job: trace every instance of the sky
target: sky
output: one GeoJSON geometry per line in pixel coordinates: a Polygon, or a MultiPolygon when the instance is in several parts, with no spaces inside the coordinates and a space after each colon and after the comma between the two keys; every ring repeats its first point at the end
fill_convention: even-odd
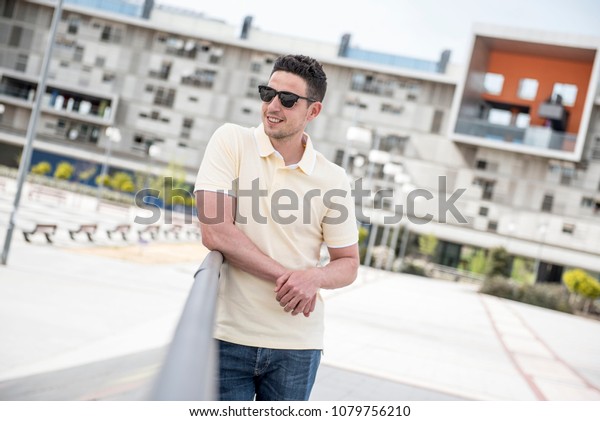
{"type": "Polygon", "coordinates": [[[451,62],[463,64],[467,61],[467,52],[470,47],[472,23],[477,22],[490,23],[516,27],[570,33],[600,37],[600,0],[363,0],[302,0],[298,1],[272,0],[195,0],[156,0],[156,4],[167,4],[197,10],[212,18],[222,19],[228,23],[241,26],[244,16],[253,15],[253,26],[265,31],[324,41],[338,45],[342,35],[347,32],[352,34],[351,47],[437,61],[444,48],[452,50],[451,62]]]}

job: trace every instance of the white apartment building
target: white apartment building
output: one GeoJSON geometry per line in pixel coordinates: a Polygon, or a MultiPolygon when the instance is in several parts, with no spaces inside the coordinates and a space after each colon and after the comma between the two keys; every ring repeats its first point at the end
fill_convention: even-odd
{"type": "MultiPolygon", "coordinates": [[[[146,20],[66,3],[59,26],[35,143],[36,151],[101,164],[108,141],[105,128],[118,127],[123,140],[112,147],[111,167],[147,171],[150,145],[157,145],[161,153],[152,159],[164,166],[173,161],[184,166],[192,182],[212,132],[226,121],[253,127],[261,122],[257,84],[267,82],[273,61],[279,54],[299,53],[313,56],[324,64],[329,81],[323,114],[308,127],[317,149],[330,159],[345,166],[353,179],[362,178],[370,193],[359,212],[371,222],[370,248],[387,243],[400,254],[400,232],[432,233],[442,241],[439,263],[457,267],[463,246],[490,248],[503,245],[513,254],[537,260],[538,280],[557,281],[565,267],[579,267],[600,273],[600,105],[598,39],[485,26],[474,28],[471,61],[459,67],[448,63],[448,53],[444,52],[438,64],[351,49],[348,36],[336,45],[266,33],[253,28],[248,18],[241,32],[234,26],[197,16],[183,16],[172,10],[157,7],[146,20]],[[430,214],[434,221],[422,225],[423,218],[390,218],[392,208],[415,203],[411,213],[420,217],[430,214]],[[460,215],[445,212],[439,201],[465,188],[455,203],[460,215]],[[419,188],[432,194],[411,202],[409,193],[419,188]]],[[[0,164],[8,165],[23,145],[55,3],[43,0],[6,0],[0,12],[0,164]]]]}

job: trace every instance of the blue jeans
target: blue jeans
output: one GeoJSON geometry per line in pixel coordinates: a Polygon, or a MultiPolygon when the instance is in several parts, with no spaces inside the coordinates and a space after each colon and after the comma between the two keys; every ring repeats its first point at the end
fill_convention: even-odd
{"type": "Polygon", "coordinates": [[[286,350],[250,347],[218,340],[219,348],[219,378],[220,400],[227,401],[249,401],[255,399],[259,401],[294,400],[298,401],[308,400],[315,379],[321,356],[321,350],[286,350]]]}

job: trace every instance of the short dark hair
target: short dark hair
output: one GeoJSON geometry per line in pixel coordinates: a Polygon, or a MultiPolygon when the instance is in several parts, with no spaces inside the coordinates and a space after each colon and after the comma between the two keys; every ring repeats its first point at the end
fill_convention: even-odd
{"type": "Polygon", "coordinates": [[[299,76],[307,82],[307,97],[322,101],[324,98],[327,87],[327,78],[321,64],[316,60],[310,57],[302,55],[287,55],[276,58],[271,75],[277,71],[285,71],[299,76]]]}

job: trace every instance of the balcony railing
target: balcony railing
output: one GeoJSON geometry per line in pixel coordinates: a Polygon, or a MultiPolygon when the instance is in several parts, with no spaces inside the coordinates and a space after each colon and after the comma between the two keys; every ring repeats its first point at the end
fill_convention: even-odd
{"type": "Polygon", "coordinates": [[[568,133],[559,132],[555,131],[548,127],[534,126],[523,128],[494,124],[482,119],[466,118],[460,118],[457,123],[455,132],[461,134],[479,137],[488,140],[514,144],[518,144],[542,149],[551,150],[566,151],[570,152],[575,149],[576,135],[568,133]]]}

